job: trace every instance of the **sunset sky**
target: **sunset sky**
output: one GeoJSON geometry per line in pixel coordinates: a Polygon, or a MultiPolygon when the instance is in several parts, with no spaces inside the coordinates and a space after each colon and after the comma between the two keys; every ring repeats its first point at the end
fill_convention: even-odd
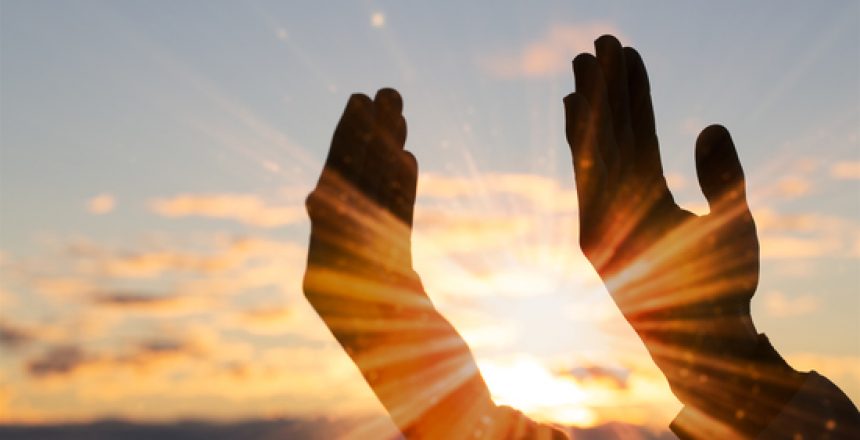
{"type": "Polygon", "coordinates": [[[409,129],[407,145],[421,163],[414,235],[415,266],[432,300],[470,344],[497,403],[509,404],[541,420],[589,427],[616,420],[663,430],[681,406],[577,246],[577,202],[569,151],[564,138],[562,97],[573,90],[570,60],[607,32],[640,51],[649,70],[664,166],[675,199],[696,213],[707,212],[694,172],[693,145],[698,132],[711,123],[723,123],[732,133],[748,178],[748,189],[761,240],[763,273],[752,307],[756,325],[797,370],[816,369],[839,385],[856,402],[860,401],[860,2],[661,2],[446,2],[2,1],[0,7],[0,423],[50,423],[118,417],[140,421],[377,415],[385,412],[301,292],[309,224],[302,203],[318,177],[334,127],[350,94],[391,86],[402,92],[409,129]]]}

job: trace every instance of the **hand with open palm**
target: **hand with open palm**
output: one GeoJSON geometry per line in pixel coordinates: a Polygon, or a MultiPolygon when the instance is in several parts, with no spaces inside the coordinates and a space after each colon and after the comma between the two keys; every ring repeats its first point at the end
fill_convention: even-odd
{"type": "Polygon", "coordinates": [[[417,175],[417,162],[412,154],[404,150],[406,127],[400,95],[392,89],[380,89],[373,100],[358,93],[351,97],[334,133],[330,150],[319,181],[306,203],[312,226],[304,285],[306,297],[353,360],[400,430],[410,439],[565,439],[563,433],[548,426],[535,423],[511,408],[495,406],[469,348],[452,326],[435,310],[412,267],[411,254],[411,234],[417,175]]]}
{"type": "Polygon", "coordinates": [[[759,431],[797,388],[800,378],[755,331],[750,315],[750,302],[757,286],[759,274],[759,249],[755,225],[746,200],[744,174],[728,130],[715,124],[702,131],[697,140],[695,155],[699,182],[711,212],[700,217],[678,207],[669,191],[662,170],[648,79],[642,59],[634,49],[622,46],[614,37],[604,36],[595,41],[596,55],[582,54],[573,59],[576,91],[565,98],[566,133],[572,152],[579,201],[580,243],[583,251],[601,277],[621,311],[645,343],[651,355],[668,380],[672,390],[681,401],[721,425],[732,427],[741,434],[759,431]]]}

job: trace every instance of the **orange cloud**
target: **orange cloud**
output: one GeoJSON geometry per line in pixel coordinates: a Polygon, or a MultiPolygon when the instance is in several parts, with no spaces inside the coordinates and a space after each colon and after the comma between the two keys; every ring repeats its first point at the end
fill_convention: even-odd
{"type": "Polygon", "coordinates": [[[830,168],[830,176],[836,179],[847,180],[856,180],[860,179],[860,161],[843,161],[833,164],[830,168]]]}
{"type": "Polygon", "coordinates": [[[815,258],[836,255],[838,251],[842,248],[843,245],[831,238],[826,240],[819,238],[797,237],[784,235],[761,235],[760,239],[761,257],[768,259],[795,258],[815,258]]]}
{"type": "Polygon", "coordinates": [[[108,193],[103,193],[89,199],[87,203],[87,208],[90,213],[98,215],[110,213],[115,208],[116,202],[114,197],[108,193]]]}
{"type": "Polygon", "coordinates": [[[235,321],[240,328],[251,333],[260,334],[276,334],[285,333],[293,330],[289,325],[296,321],[298,311],[293,308],[275,304],[268,306],[260,306],[243,310],[237,313],[235,321]]]}
{"type": "Polygon", "coordinates": [[[860,234],[856,222],[848,219],[809,213],[795,214],[788,214],[780,213],[770,209],[763,209],[754,211],[754,216],[758,227],[762,258],[777,259],[794,258],[792,259],[842,256],[851,255],[854,251],[850,245],[860,238],[860,234]]]}
{"type": "Polygon", "coordinates": [[[256,238],[223,238],[214,240],[213,247],[205,251],[189,252],[178,249],[151,250],[132,252],[111,250],[90,245],[83,251],[72,249],[73,256],[85,263],[86,275],[103,276],[122,278],[151,278],[161,276],[168,272],[204,275],[214,275],[238,269],[251,260],[261,260],[280,259],[286,256],[292,258],[304,257],[304,250],[293,243],[256,238]]]}
{"type": "Polygon", "coordinates": [[[789,297],[778,291],[772,291],[763,295],[764,306],[766,313],[772,316],[782,318],[809,314],[818,310],[820,306],[820,300],[815,297],[807,295],[795,297],[789,297]]]}
{"type": "Polygon", "coordinates": [[[164,199],[157,199],[150,202],[150,208],[159,215],[172,218],[193,216],[232,220],[253,226],[268,228],[276,227],[294,223],[304,220],[306,215],[303,207],[294,203],[287,205],[271,205],[256,195],[250,194],[224,193],[226,194],[184,194],[164,199]]]}
{"type": "Polygon", "coordinates": [[[811,192],[813,187],[812,183],[808,178],[799,176],[790,176],[782,179],[778,182],[777,187],[780,195],[786,198],[792,199],[804,196],[811,192]]]}
{"type": "Polygon", "coordinates": [[[593,52],[593,41],[598,37],[605,34],[613,34],[626,44],[630,42],[613,24],[600,22],[578,24],[558,25],[551,26],[547,32],[537,40],[528,44],[517,53],[492,56],[484,58],[478,60],[479,65],[490,74],[502,78],[530,77],[537,78],[553,76],[559,74],[570,73],[570,64],[573,57],[582,52],[593,52]]]}

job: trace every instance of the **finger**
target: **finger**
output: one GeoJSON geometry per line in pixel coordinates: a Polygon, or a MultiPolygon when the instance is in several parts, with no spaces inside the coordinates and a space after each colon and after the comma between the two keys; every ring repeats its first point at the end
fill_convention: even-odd
{"type": "Polygon", "coordinates": [[[392,213],[407,226],[411,228],[413,224],[413,217],[416,194],[418,171],[418,163],[414,155],[408,151],[403,151],[399,156],[399,165],[396,169],[395,176],[396,185],[392,186],[391,197],[391,201],[392,213]]]}
{"type": "Polygon", "coordinates": [[[354,181],[359,177],[367,146],[372,136],[373,128],[373,104],[365,94],[353,94],[349,99],[343,114],[335,130],[329,152],[325,164],[325,169],[337,171],[345,181],[354,181]]]}
{"type": "Polygon", "coordinates": [[[588,101],[578,93],[573,93],[564,98],[566,137],[572,153],[576,186],[581,223],[590,223],[590,218],[599,216],[593,209],[596,199],[602,195],[606,171],[597,144],[597,130],[592,123],[594,121],[588,101]]]}
{"type": "Polygon", "coordinates": [[[613,133],[611,112],[609,107],[606,87],[601,68],[596,58],[590,54],[584,53],[577,56],[573,61],[573,66],[577,93],[588,101],[590,119],[587,125],[593,128],[596,139],[596,146],[610,179],[616,176],[617,159],[618,155],[613,133]]]}
{"type": "Polygon", "coordinates": [[[638,176],[638,180],[648,185],[655,192],[655,196],[671,196],[663,173],[658,141],[656,133],[654,112],[650,92],[650,83],[644,63],[636,50],[626,46],[623,50],[626,64],[628,79],[628,91],[630,98],[630,115],[635,147],[633,172],[638,176]]]}
{"type": "Polygon", "coordinates": [[[402,107],[402,100],[398,92],[392,89],[380,89],[374,98],[373,109],[375,128],[372,140],[367,149],[363,180],[368,196],[383,209],[390,210],[391,206],[390,191],[392,183],[397,181],[396,172],[399,165],[398,160],[404,145],[406,133],[405,121],[401,115],[402,107]]]}
{"type": "Polygon", "coordinates": [[[607,89],[608,102],[612,117],[615,138],[618,148],[618,159],[622,169],[629,167],[633,158],[633,148],[634,148],[630,114],[630,99],[628,91],[628,77],[623,48],[617,39],[610,35],[604,35],[595,40],[596,58],[601,68],[607,89]]]}
{"type": "Polygon", "coordinates": [[[406,128],[405,121],[402,116],[403,102],[401,96],[396,90],[389,88],[385,88],[378,90],[374,100],[374,107],[377,123],[387,138],[385,140],[390,148],[398,149],[402,149],[404,145],[406,136],[406,128]]]}
{"type": "Polygon", "coordinates": [[[707,200],[712,213],[729,210],[738,207],[748,210],[746,199],[744,174],[734,144],[728,131],[722,125],[711,125],[701,132],[696,142],[696,164],[699,183],[704,195],[707,200]]]}

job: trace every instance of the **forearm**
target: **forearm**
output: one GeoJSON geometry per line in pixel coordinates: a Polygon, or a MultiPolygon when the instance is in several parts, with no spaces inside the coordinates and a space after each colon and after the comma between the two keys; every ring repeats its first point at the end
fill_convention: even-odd
{"type": "Polygon", "coordinates": [[[358,367],[361,373],[403,434],[409,439],[468,438],[500,440],[515,439],[565,439],[566,435],[551,427],[534,422],[515,410],[495,405],[467,345],[454,328],[432,305],[424,293],[417,275],[406,277],[388,277],[382,281],[334,270],[317,268],[308,271],[305,282],[306,295],[341,345],[358,367]]]}

